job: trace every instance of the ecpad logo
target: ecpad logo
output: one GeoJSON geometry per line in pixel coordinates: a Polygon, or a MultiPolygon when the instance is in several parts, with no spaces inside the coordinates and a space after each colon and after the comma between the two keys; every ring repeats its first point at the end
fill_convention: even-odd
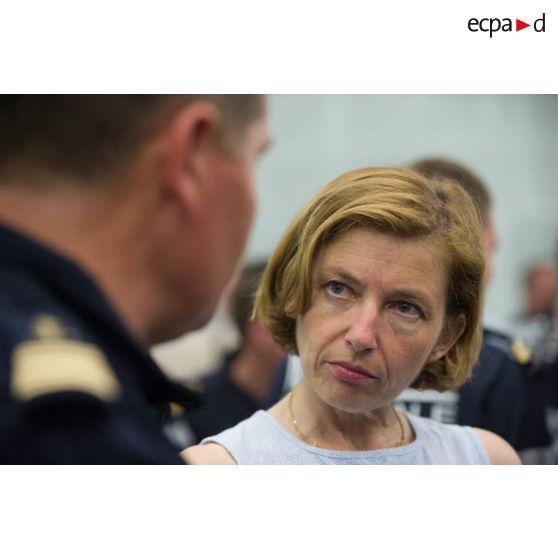
{"type": "MultiPolygon", "coordinates": [[[[480,19],[472,18],[468,22],[468,29],[472,32],[489,32],[489,37],[492,38],[492,34],[500,31],[505,32],[510,32],[514,31],[512,22],[512,18],[505,18],[501,19],[497,18],[484,18],[480,19]]],[[[535,32],[545,32],[545,13],[543,13],[541,17],[533,22],[533,28],[535,32]]],[[[515,31],[520,31],[528,27],[532,25],[519,19],[515,19],[515,31]]]]}

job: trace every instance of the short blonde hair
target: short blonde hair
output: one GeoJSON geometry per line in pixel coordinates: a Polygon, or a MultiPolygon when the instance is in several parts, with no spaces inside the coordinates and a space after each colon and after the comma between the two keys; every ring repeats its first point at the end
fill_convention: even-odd
{"type": "Polygon", "coordinates": [[[445,329],[450,328],[460,314],[466,319],[464,331],[452,348],[439,360],[426,366],[412,386],[418,389],[434,389],[441,391],[458,388],[470,377],[471,371],[478,358],[482,341],[482,312],[484,261],[481,240],[481,227],[478,213],[470,197],[457,183],[432,181],[409,169],[385,168],[363,168],[342,175],[323,188],[302,210],[293,221],[269,260],[256,295],[255,314],[270,330],[275,340],[287,351],[297,353],[296,338],[296,320],[307,311],[311,301],[314,264],[319,253],[327,244],[354,229],[367,229],[389,234],[402,239],[429,237],[440,243],[447,257],[448,278],[445,329]]]}

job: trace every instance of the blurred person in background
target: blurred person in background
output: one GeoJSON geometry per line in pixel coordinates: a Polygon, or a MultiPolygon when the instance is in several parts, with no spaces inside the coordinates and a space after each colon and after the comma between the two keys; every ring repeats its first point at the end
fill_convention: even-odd
{"type": "Polygon", "coordinates": [[[530,267],[527,272],[524,284],[525,290],[524,313],[525,317],[541,314],[552,315],[554,299],[558,289],[558,268],[554,263],[548,262],[540,262],[530,267]]]}
{"type": "Polygon", "coordinates": [[[524,284],[525,290],[526,311],[516,326],[516,334],[532,349],[533,361],[544,399],[548,406],[546,418],[553,442],[550,451],[549,463],[558,463],[558,287],[558,252],[557,261],[534,264],[527,272],[524,284]]]}
{"type": "Polygon", "coordinates": [[[264,409],[277,402],[281,396],[281,391],[286,372],[287,360],[285,351],[273,340],[270,332],[256,319],[251,319],[255,293],[265,266],[265,262],[256,262],[243,268],[237,280],[227,307],[239,332],[241,341],[237,349],[227,355],[219,367],[204,374],[200,382],[206,400],[204,404],[186,413],[184,417],[193,431],[195,442],[233,426],[250,416],[259,409],[264,409]]]}
{"type": "Polygon", "coordinates": [[[523,282],[524,292],[524,306],[523,313],[515,325],[514,332],[526,345],[532,353],[532,361],[537,364],[551,361],[558,350],[558,340],[555,333],[555,328],[553,323],[555,298],[558,294],[558,266],[552,262],[537,262],[528,268],[523,282]]]}
{"type": "MultiPolygon", "coordinates": [[[[430,416],[449,423],[474,426],[493,431],[507,440],[515,449],[525,451],[529,448],[546,448],[550,442],[539,378],[532,375],[532,366],[528,351],[520,341],[485,325],[483,329],[483,341],[479,361],[475,367],[470,381],[455,391],[442,394],[431,392],[420,394],[404,392],[398,402],[406,408],[424,416],[430,416]]],[[[483,231],[483,248],[486,268],[484,280],[489,281],[493,278],[493,253],[498,243],[496,226],[492,210],[492,202],[490,194],[483,182],[473,172],[456,162],[440,158],[428,158],[417,162],[412,166],[423,175],[434,180],[451,180],[461,185],[471,197],[479,212],[483,231]]],[[[537,462],[542,459],[537,449],[531,460],[537,462]]]]}
{"type": "Polygon", "coordinates": [[[255,200],[254,167],[267,142],[265,100],[260,96],[184,95],[5,95],[0,98],[0,340],[2,359],[0,366],[0,463],[181,463],[176,449],[161,432],[161,419],[173,401],[186,406],[197,399],[192,392],[168,380],[147,353],[148,346],[202,326],[209,320],[242,252],[253,217],[255,200]]]}
{"type": "Polygon", "coordinates": [[[469,196],[457,184],[434,183],[408,169],[365,168],[344,174],[322,189],[295,218],[268,263],[256,299],[256,314],[286,351],[299,354],[304,377],[287,396],[267,411],[259,411],[241,423],[182,452],[190,463],[251,464],[461,464],[520,463],[517,454],[503,438],[484,430],[441,423],[395,410],[392,403],[405,388],[446,390],[458,388],[469,376],[480,351],[484,264],[479,216],[469,196]]]}

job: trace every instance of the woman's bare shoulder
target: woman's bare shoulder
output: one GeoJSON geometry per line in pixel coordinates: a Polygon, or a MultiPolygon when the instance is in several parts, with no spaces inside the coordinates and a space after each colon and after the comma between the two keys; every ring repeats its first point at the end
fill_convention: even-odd
{"type": "Polygon", "coordinates": [[[216,443],[207,443],[207,444],[192,446],[184,450],[180,454],[181,458],[187,463],[191,465],[235,465],[236,462],[229,452],[222,446],[216,443]]]}
{"type": "Polygon", "coordinates": [[[487,451],[491,464],[496,465],[520,465],[521,461],[517,453],[509,443],[495,433],[479,428],[472,429],[475,431],[481,440],[487,451]]]}

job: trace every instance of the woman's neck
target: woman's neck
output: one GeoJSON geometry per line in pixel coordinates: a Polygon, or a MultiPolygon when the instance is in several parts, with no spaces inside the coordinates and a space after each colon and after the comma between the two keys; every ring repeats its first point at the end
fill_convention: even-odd
{"type": "Polygon", "coordinates": [[[361,451],[390,448],[409,443],[413,438],[412,430],[405,417],[400,415],[399,418],[391,405],[359,413],[351,413],[336,408],[324,402],[306,381],[302,380],[293,390],[290,395],[270,411],[293,434],[307,443],[326,449],[346,451],[361,451]]]}

